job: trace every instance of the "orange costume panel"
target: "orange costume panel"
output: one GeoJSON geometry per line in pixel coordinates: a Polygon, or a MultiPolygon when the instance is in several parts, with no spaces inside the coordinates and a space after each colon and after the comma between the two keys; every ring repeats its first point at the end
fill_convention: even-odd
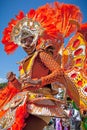
{"type": "Polygon", "coordinates": [[[51,83],[56,81],[60,78],[59,77],[63,76],[63,71],[58,64],[53,58],[52,56],[44,51],[40,51],[36,57],[34,58],[32,62],[34,63],[32,65],[30,60],[31,58],[24,62],[22,66],[21,64],[20,74],[20,78],[23,78],[23,76],[26,77],[26,72],[27,74],[27,75],[33,79],[37,79],[41,78],[42,82],[41,86],[48,85],[46,84],[51,84],[51,83]],[[29,66],[30,63],[30,68],[29,66]]]}
{"type": "Polygon", "coordinates": [[[0,108],[4,107],[2,106],[9,102],[12,98],[12,97],[16,95],[19,91],[16,87],[13,86],[11,82],[9,82],[5,88],[0,90],[0,108]]]}

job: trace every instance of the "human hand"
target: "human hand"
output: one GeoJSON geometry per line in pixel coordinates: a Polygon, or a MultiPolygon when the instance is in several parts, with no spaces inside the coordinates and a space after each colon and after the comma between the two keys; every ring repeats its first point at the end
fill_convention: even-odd
{"type": "Polygon", "coordinates": [[[8,81],[12,81],[16,76],[13,72],[8,72],[6,76],[8,81]]]}
{"type": "Polygon", "coordinates": [[[28,77],[29,78],[23,78],[23,83],[26,83],[24,84],[28,83],[34,85],[40,85],[41,83],[41,79],[32,79],[28,77]]]}

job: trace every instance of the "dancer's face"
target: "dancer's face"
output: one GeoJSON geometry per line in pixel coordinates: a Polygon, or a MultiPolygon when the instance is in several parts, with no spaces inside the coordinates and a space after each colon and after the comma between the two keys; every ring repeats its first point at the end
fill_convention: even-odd
{"type": "Polygon", "coordinates": [[[36,47],[36,44],[32,44],[33,38],[31,35],[30,37],[28,37],[22,40],[21,43],[25,44],[24,45],[23,50],[24,48],[24,50],[28,55],[34,52],[36,47]]]}

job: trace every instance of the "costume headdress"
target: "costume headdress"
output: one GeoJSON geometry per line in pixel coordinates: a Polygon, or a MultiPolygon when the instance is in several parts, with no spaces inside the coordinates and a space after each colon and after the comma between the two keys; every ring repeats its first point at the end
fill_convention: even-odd
{"type": "Polygon", "coordinates": [[[81,18],[82,16],[80,11],[79,8],[74,5],[66,4],[61,4],[57,2],[55,2],[51,5],[52,4],[47,4],[38,8],[37,10],[32,9],[25,15],[21,10],[19,13],[16,17],[15,19],[10,19],[12,20],[8,23],[8,27],[4,29],[3,35],[4,35],[2,39],[2,43],[4,44],[4,49],[7,54],[9,54],[15,51],[18,46],[18,45],[22,45],[21,43],[22,37],[25,38],[28,36],[33,36],[33,42],[35,42],[37,41],[39,45],[42,41],[52,40],[53,43],[55,43],[55,41],[62,40],[61,38],[58,38],[59,34],[62,34],[62,38],[69,36],[76,28],[75,24],[70,23],[73,21],[76,21],[77,23],[81,22],[81,18]],[[23,32],[23,36],[22,35],[23,32]]]}

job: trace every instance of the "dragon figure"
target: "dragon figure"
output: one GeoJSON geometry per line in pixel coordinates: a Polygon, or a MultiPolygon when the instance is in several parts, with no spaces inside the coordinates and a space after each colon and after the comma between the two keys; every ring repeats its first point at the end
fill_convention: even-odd
{"type": "Polygon", "coordinates": [[[2,90],[0,90],[0,129],[2,130],[6,129],[7,130],[28,130],[26,129],[34,130],[35,128],[34,124],[35,122],[38,130],[42,130],[43,128],[52,116],[61,117],[66,117],[66,114],[62,106],[66,104],[66,94],[77,104],[82,114],[84,110],[87,111],[87,72],[86,68],[87,64],[86,60],[87,58],[87,35],[86,37],[87,31],[87,23],[82,24],[82,14],[80,10],[77,6],[71,4],[67,4],[56,2],[52,4],[47,4],[42,6],[35,10],[31,9],[26,15],[21,10],[16,18],[11,20],[8,24],[8,26],[4,29],[3,33],[2,42],[4,46],[4,50],[8,55],[13,53],[20,45],[27,54],[27,55],[24,59],[18,62],[19,66],[19,73],[20,75],[18,80],[13,72],[8,72],[7,76],[8,82],[6,87],[2,90]],[[64,41],[66,38],[70,38],[68,43],[64,48],[64,41]],[[61,99],[57,96],[63,91],[61,99]],[[72,33],[74,35],[71,37],[72,33]]]}

